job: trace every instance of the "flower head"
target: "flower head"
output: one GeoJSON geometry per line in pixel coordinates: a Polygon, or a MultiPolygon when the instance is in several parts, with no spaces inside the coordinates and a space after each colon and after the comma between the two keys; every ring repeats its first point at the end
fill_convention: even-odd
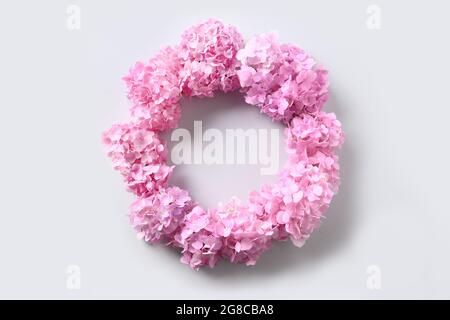
{"type": "Polygon", "coordinates": [[[210,19],[191,27],[184,32],[180,43],[178,56],[182,62],[182,68],[180,73],[182,93],[188,96],[213,97],[215,90],[221,90],[225,92],[236,90],[239,86],[239,82],[236,74],[236,69],[238,65],[236,58],[236,54],[243,46],[243,38],[234,27],[224,24],[218,20],[210,19]]]}
{"type": "Polygon", "coordinates": [[[130,69],[128,75],[122,78],[126,84],[128,92],[128,97],[132,102],[131,113],[133,117],[153,130],[162,131],[176,127],[178,121],[180,116],[180,110],[179,101],[181,97],[180,92],[180,81],[179,76],[180,64],[177,55],[176,49],[172,47],[165,47],[146,63],[138,62],[130,69]]]}
{"type": "Polygon", "coordinates": [[[245,99],[247,103],[258,106],[274,120],[288,122],[295,116],[305,112],[310,113],[315,113],[321,110],[328,97],[328,89],[327,72],[320,66],[304,50],[297,46],[289,44],[278,44],[277,34],[272,33],[257,36],[249,40],[243,49],[238,52],[237,58],[241,64],[241,68],[237,73],[242,87],[246,93],[245,99]]]}
{"type": "Polygon", "coordinates": [[[166,165],[167,152],[165,146],[155,132],[139,125],[131,123],[129,124],[118,124],[114,125],[103,134],[103,142],[106,148],[107,154],[111,159],[113,164],[113,168],[121,173],[127,186],[128,190],[140,196],[153,191],[166,184],[173,167],[166,165]]]}
{"type": "Polygon", "coordinates": [[[132,225],[138,232],[138,236],[147,242],[154,243],[165,237],[167,241],[170,240],[170,235],[174,233],[183,221],[185,215],[192,207],[192,202],[187,192],[177,187],[173,187],[165,189],[161,189],[147,197],[138,198],[131,206],[130,221],[132,225]]]}

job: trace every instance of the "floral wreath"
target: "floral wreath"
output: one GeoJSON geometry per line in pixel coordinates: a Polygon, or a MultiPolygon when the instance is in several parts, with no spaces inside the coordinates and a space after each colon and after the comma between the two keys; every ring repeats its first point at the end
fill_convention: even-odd
{"type": "Polygon", "coordinates": [[[221,258],[248,265],[254,265],[263,252],[270,248],[274,241],[291,239],[295,245],[301,246],[319,224],[339,186],[339,171],[338,158],[335,152],[344,142],[341,125],[334,114],[320,111],[328,97],[327,73],[314,59],[298,46],[278,43],[276,33],[264,34],[251,38],[246,44],[235,28],[216,20],[211,19],[186,29],[178,46],[164,48],[146,63],[137,62],[124,78],[128,97],[132,101],[131,114],[133,120],[129,123],[114,125],[103,134],[103,140],[114,168],[122,174],[128,190],[138,196],[131,206],[130,220],[139,237],[150,244],[161,242],[181,249],[181,261],[196,269],[205,265],[214,267],[221,258]],[[262,186],[260,190],[251,192],[246,204],[235,198],[224,204],[206,211],[190,197],[187,191],[167,184],[174,167],[167,164],[167,148],[158,134],[164,131],[175,128],[180,117],[180,97],[213,97],[216,91],[230,92],[239,89],[245,96],[245,101],[260,108],[261,112],[286,125],[288,159],[275,184],[262,186]]]}

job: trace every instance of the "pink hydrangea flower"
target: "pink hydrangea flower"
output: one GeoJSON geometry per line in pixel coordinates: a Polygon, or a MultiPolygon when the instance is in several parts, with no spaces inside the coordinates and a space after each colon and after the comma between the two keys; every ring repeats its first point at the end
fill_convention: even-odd
{"type": "Polygon", "coordinates": [[[194,268],[198,268],[205,265],[213,267],[221,257],[236,263],[244,263],[248,265],[255,264],[260,255],[270,247],[271,243],[271,237],[274,233],[272,224],[264,219],[268,217],[258,217],[254,212],[250,212],[246,206],[241,203],[238,199],[234,198],[229,202],[218,208],[207,211],[198,206],[194,207],[192,211],[185,216],[184,224],[174,238],[178,246],[182,248],[182,257],[181,261],[189,265],[194,268]]]}
{"type": "Polygon", "coordinates": [[[283,202],[277,215],[277,221],[280,225],[284,225],[285,230],[295,244],[301,246],[315,228],[319,226],[321,218],[328,207],[339,185],[339,170],[338,157],[332,152],[342,145],[344,138],[340,123],[332,113],[321,112],[316,115],[304,114],[292,120],[290,126],[286,131],[287,137],[287,147],[290,155],[285,168],[280,174],[280,178],[275,188],[281,191],[283,202]]]}
{"type": "Polygon", "coordinates": [[[245,98],[247,103],[258,106],[274,120],[288,122],[295,116],[305,112],[314,113],[320,110],[328,97],[328,89],[327,72],[321,66],[317,65],[314,59],[298,46],[287,44],[279,45],[276,34],[272,33],[257,36],[249,40],[243,49],[238,52],[237,57],[241,64],[241,68],[237,73],[242,87],[246,94],[245,98]]]}
{"type": "Polygon", "coordinates": [[[179,47],[178,56],[182,62],[182,68],[180,73],[182,93],[188,96],[212,97],[215,91],[220,90],[227,92],[235,90],[239,87],[239,83],[236,73],[238,62],[235,57],[237,53],[243,46],[243,38],[234,27],[213,19],[210,19],[191,27],[184,32],[179,47]]]}
{"type": "Polygon", "coordinates": [[[148,129],[136,124],[115,124],[103,134],[103,142],[106,148],[107,154],[111,159],[113,164],[113,168],[121,173],[127,186],[128,190],[140,196],[158,189],[161,186],[166,185],[168,178],[172,171],[173,167],[166,165],[167,152],[166,148],[156,133],[148,129]]]}
{"type": "Polygon", "coordinates": [[[191,209],[193,204],[187,192],[177,187],[173,187],[165,189],[162,188],[146,197],[142,197],[133,202],[131,206],[130,221],[135,230],[138,232],[138,237],[149,243],[154,243],[159,241],[164,238],[170,241],[173,234],[184,220],[185,214],[191,209]]]}
{"type": "Polygon", "coordinates": [[[286,129],[287,133],[287,144],[290,154],[295,148],[299,153],[308,148],[314,150],[318,148],[329,148],[333,150],[341,146],[344,138],[340,121],[336,119],[335,113],[329,113],[321,112],[315,115],[303,114],[293,119],[290,124],[290,127],[286,129]]]}
{"type": "Polygon", "coordinates": [[[320,220],[328,206],[334,193],[325,173],[321,172],[318,168],[309,164],[304,169],[303,174],[299,176],[293,175],[289,167],[283,171],[278,184],[283,195],[283,201],[276,216],[276,220],[279,225],[284,227],[286,232],[291,238],[295,245],[301,245],[309,236],[315,228],[319,226],[320,220]]]}
{"type": "Polygon", "coordinates": [[[193,268],[197,269],[202,266],[208,265],[206,266],[214,267],[217,262],[220,258],[220,250],[222,246],[222,239],[207,227],[211,221],[210,216],[204,209],[199,206],[195,206],[185,217],[183,228],[174,236],[174,242],[177,246],[182,248],[182,254],[181,261],[184,263],[189,265],[193,268]]]}
{"type": "Polygon", "coordinates": [[[180,108],[179,103],[180,97],[180,81],[179,77],[180,65],[177,55],[177,50],[171,47],[165,47],[146,63],[138,62],[129,70],[129,74],[123,77],[128,90],[128,97],[132,102],[131,113],[134,118],[153,130],[162,131],[176,127],[180,116],[180,108]]]}
{"type": "Polygon", "coordinates": [[[229,202],[224,205],[210,211],[212,222],[210,227],[215,233],[223,238],[223,244],[221,252],[221,256],[226,258],[232,262],[237,263],[244,263],[247,265],[254,265],[263,252],[269,249],[271,245],[273,232],[271,224],[266,222],[263,217],[259,217],[253,212],[249,211],[248,206],[242,203],[236,198],[232,198],[229,202]]]}
{"type": "Polygon", "coordinates": [[[194,269],[198,269],[203,266],[214,267],[220,259],[220,255],[219,253],[222,245],[221,238],[203,229],[198,232],[190,236],[188,240],[183,247],[182,253],[181,262],[187,264],[194,269]]]}

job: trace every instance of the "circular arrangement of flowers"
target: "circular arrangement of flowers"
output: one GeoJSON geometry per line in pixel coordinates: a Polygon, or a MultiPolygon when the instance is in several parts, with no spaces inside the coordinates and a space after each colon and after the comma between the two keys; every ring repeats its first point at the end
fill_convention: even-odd
{"type": "Polygon", "coordinates": [[[279,43],[275,34],[263,34],[252,38],[246,42],[236,28],[211,19],[191,27],[184,32],[178,45],[164,48],[148,61],[136,63],[124,78],[128,97],[132,103],[130,111],[132,119],[129,123],[115,124],[103,134],[103,141],[114,168],[122,174],[127,189],[138,197],[131,205],[130,220],[140,238],[149,243],[163,243],[180,249],[182,262],[196,269],[206,265],[214,267],[220,259],[253,265],[274,241],[290,239],[296,246],[301,246],[319,224],[339,186],[339,166],[336,151],[344,141],[341,125],[334,114],[321,111],[328,97],[327,71],[302,49],[296,45],[279,43]],[[174,167],[167,164],[167,148],[159,133],[175,128],[180,117],[180,97],[213,97],[216,91],[229,92],[240,89],[248,104],[259,107],[262,113],[286,125],[288,159],[275,184],[262,186],[260,190],[251,192],[246,202],[233,198],[225,204],[206,210],[193,200],[187,191],[175,186],[170,186],[168,181],[174,167]]]}

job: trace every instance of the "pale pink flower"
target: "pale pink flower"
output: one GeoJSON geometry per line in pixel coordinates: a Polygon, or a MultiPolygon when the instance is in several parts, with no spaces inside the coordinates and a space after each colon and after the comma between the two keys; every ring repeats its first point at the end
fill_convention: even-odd
{"type": "Polygon", "coordinates": [[[239,82],[236,73],[236,69],[239,64],[235,57],[237,53],[243,46],[243,40],[241,36],[234,27],[224,24],[218,20],[211,19],[195,25],[186,30],[183,34],[178,50],[178,56],[181,61],[182,67],[180,72],[181,86],[184,95],[191,96],[208,97],[212,97],[215,91],[220,90],[226,92],[232,91],[239,88],[239,82]]]}
{"type": "Polygon", "coordinates": [[[248,41],[244,48],[238,52],[237,58],[241,64],[241,68],[237,73],[243,90],[246,94],[245,98],[247,103],[258,106],[274,120],[288,122],[295,116],[305,113],[315,113],[321,110],[328,97],[328,87],[327,72],[320,66],[304,50],[297,46],[288,44],[278,44],[277,34],[271,33],[254,37],[248,41]]]}
{"type": "Polygon", "coordinates": [[[142,238],[145,242],[153,243],[157,242],[164,238],[168,241],[171,241],[171,236],[177,229],[183,221],[186,213],[191,209],[193,204],[187,192],[177,187],[173,187],[165,189],[161,189],[146,197],[138,198],[131,206],[130,221],[132,225],[138,233],[138,237],[142,238]]]}
{"type": "Polygon", "coordinates": [[[171,47],[165,47],[146,63],[138,62],[129,70],[129,74],[123,77],[128,90],[128,97],[132,102],[131,113],[134,119],[142,124],[154,130],[162,131],[176,127],[180,116],[180,110],[179,101],[181,97],[179,73],[180,69],[180,63],[177,57],[177,50],[171,47]]]}
{"type": "Polygon", "coordinates": [[[113,168],[121,173],[127,186],[128,190],[140,196],[157,189],[161,186],[165,186],[172,171],[173,167],[166,165],[167,152],[166,147],[155,132],[135,124],[130,124],[118,124],[114,125],[103,134],[103,142],[105,146],[107,154],[111,159],[113,164],[113,168]]]}

